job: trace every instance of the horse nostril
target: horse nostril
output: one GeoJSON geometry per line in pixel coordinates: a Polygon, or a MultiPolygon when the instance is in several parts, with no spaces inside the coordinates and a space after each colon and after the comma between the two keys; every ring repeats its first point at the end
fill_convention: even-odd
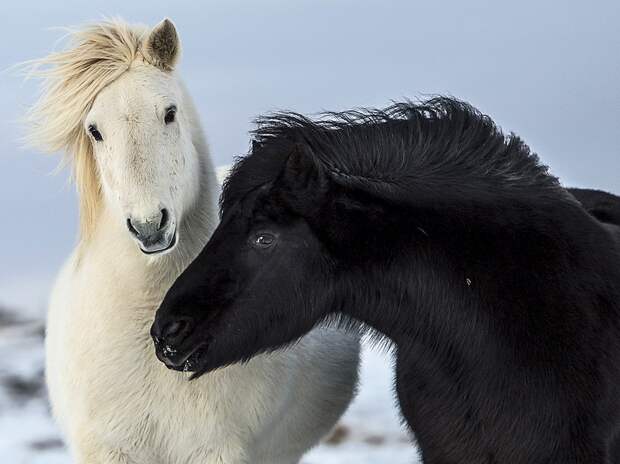
{"type": "Polygon", "coordinates": [[[161,217],[159,226],[159,230],[161,230],[168,226],[170,216],[168,211],[166,208],[162,208],[164,209],[161,209],[161,217]]]}
{"type": "Polygon", "coordinates": [[[126,225],[131,234],[140,240],[146,240],[160,237],[163,232],[169,227],[171,220],[171,216],[167,208],[162,208],[159,213],[143,220],[137,219],[129,216],[126,221],[126,225]]]}
{"type": "Polygon", "coordinates": [[[167,324],[162,328],[161,333],[161,339],[168,343],[174,343],[182,340],[190,331],[190,324],[188,320],[180,319],[167,324]]]}
{"type": "Polygon", "coordinates": [[[131,218],[127,218],[126,225],[127,223],[127,227],[131,234],[135,236],[136,237],[137,237],[141,234],[136,229],[132,223],[132,222],[131,218]]]}

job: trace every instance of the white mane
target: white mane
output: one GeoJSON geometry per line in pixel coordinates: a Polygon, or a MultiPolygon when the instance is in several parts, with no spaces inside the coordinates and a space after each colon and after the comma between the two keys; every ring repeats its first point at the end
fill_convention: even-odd
{"type": "Polygon", "coordinates": [[[98,94],[127,71],[136,59],[145,59],[141,51],[143,39],[149,31],[145,26],[129,25],[119,20],[110,20],[69,31],[69,46],[66,50],[53,53],[43,58],[25,63],[30,69],[29,75],[41,78],[43,82],[40,98],[29,111],[26,120],[29,126],[28,142],[42,151],[50,152],[63,151],[67,156],[67,161],[72,165],[80,200],[80,228],[82,241],[87,239],[92,231],[93,222],[101,202],[101,188],[92,151],[92,146],[83,127],[83,121],[98,94]]]}

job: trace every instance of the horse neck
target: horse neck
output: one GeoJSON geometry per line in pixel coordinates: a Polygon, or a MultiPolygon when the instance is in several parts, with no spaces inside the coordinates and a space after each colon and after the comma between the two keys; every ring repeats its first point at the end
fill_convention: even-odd
{"type": "MultiPolygon", "coordinates": [[[[544,326],[545,316],[552,320],[556,314],[573,307],[577,319],[592,310],[590,296],[581,293],[574,280],[583,273],[579,269],[590,269],[596,274],[619,274],[608,256],[614,245],[610,235],[574,202],[564,200],[540,202],[534,194],[519,196],[499,196],[491,202],[487,197],[463,199],[457,204],[425,198],[424,207],[403,207],[389,211],[389,220],[350,228],[339,225],[339,229],[364,230],[364,238],[350,237],[349,243],[373,243],[373,250],[354,274],[345,278],[341,307],[352,316],[402,344],[418,343],[459,345],[466,351],[468,346],[485,346],[501,338],[488,337],[488,331],[503,319],[513,321],[512,333],[525,329],[516,327],[524,322],[524,312],[531,308],[544,326]]],[[[606,291],[593,282],[590,291],[606,291]]],[[[507,330],[509,324],[498,330],[507,330]]]]}

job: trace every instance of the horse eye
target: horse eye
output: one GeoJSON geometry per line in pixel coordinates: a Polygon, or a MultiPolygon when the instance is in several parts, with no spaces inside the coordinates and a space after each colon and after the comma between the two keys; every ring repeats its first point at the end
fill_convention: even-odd
{"type": "Polygon", "coordinates": [[[252,242],[254,246],[262,248],[266,248],[271,246],[275,241],[275,235],[268,233],[260,233],[255,235],[252,242]]]}
{"type": "Polygon", "coordinates": [[[175,108],[174,106],[167,109],[164,120],[166,124],[170,124],[175,121],[176,111],[176,106],[175,108]]]}
{"type": "Polygon", "coordinates": [[[88,131],[96,141],[102,141],[103,139],[102,135],[101,134],[98,130],[95,125],[89,125],[88,127],[88,131]]]}

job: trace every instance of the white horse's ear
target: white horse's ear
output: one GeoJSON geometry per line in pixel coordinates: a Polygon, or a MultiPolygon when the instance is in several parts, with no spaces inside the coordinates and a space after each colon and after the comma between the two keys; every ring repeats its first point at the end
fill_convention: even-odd
{"type": "Polygon", "coordinates": [[[147,62],[166,71],[171,71],[177,63],[180,56],[180,41],[174,25],[170,20],[166,18],[156,26],[151,31],[143,46],[143,54],[147,62]]]}

